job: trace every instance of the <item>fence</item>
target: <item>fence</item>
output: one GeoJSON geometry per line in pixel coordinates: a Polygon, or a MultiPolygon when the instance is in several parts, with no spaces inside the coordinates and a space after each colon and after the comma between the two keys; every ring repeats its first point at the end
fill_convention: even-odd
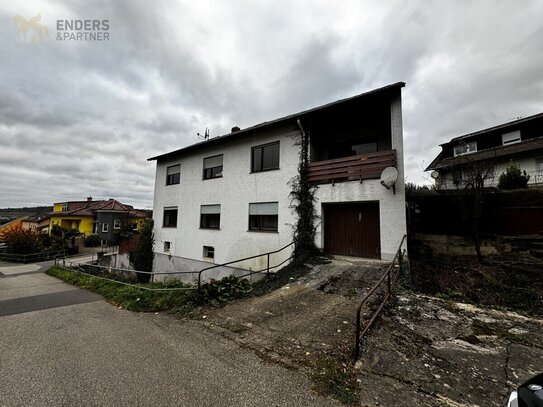
{"type": "Polygon", "coordinates": [[[392,291],[392,287],[398,276],[403,270],[403,256],[402,247],[407,235],[403,235],[400,245],[386,271],[378,281],[362,299],[359,304],[357,309],[355,338],[354,357],[355,362],[358,358],[360,353],[361,339],[373,324],[383,309],[391,295],[392,291]],[[361,311],[363,306],[369,299],[386,280],[387,287],[384,297],[377,310],[372,314],[361,333],[361,311]],[[394,267],[397,260],[398,262],[398,267],[394,267]],[[392,275],[393,268],[396,272],[392,275]]]}
{"type": "Polygon", "coordinates": [[[280,252],[294,245],[293,242],[277,250],[236,260],[229,262],[215,265],[196,271],[158,272],[149,272],[127,269],[115,268],[104,266],[90,264],[76,263],[70,260],[67,257],[55,259],[55,265],[87,275],[99,278],[120,284],[132,286],[146,290],[155,291],[200,290],[202,283],[202,275],[207,271],[221,267],[231,266],[233,264],[261,257],[266,257],[266,267],[260,270],[252,271],[238,277],[243,278],[252,275],[266,272],[268,274],[273,270],[292,260],[295,256],[295,251],[286,259],[275,265],[270,265],[270,256],[280,252]],[[134,284],[137,279],[136,274],[150,275],[150,281],[154,282],[154,277],[164,275],[171,276],[187,274],[197,275],[197,287],[188,287],[154,288],[142,286],[141,284],[134,284]]]}
{"type": "Polygon", "coordinates": [[[26,263],[42,261],[55,259],[61,257],[65,257],[66,251],[64,250],[58,250],[54,251],[51,251],[35,253],[27,254],[5,253],[0,253],[0,260],[12,262],[22,263],[26,263]]]}

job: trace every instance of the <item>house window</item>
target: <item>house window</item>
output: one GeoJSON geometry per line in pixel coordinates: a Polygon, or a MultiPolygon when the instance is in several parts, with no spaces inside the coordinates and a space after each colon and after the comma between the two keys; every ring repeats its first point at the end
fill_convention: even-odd
{"type": "Polygon", "coordinates": [[[165,253],[169,253],[171,248],[171,242],[167,241],[165,241],[164,244],[164,251],[165,253]]]}
{"type": "Polygon", "coordinates": [[[138,229],[138,224],[136,223],[132,223],[131,226],[132,230],[137,231],[138,229]]]}
{"type": "Polygon", "coordinates": [[[121,221],[117,219],[115,219],[113,225],[114,229],[120,229],[121,227],[121,221]]]}
{"type": "Polygon", "coordinates": [[[352,146],[352,150],[354,153],[354,155],[360,155],[372,153],[377,152],[377,142],[369,142],[367,143],[360,144],[354,145],[352,146]]]}
{"type": "Polygon", "coordinates": [[[214,259],[214,247],[210,246],[203,246],[203,257],[211,259],[214,259]]]}
{"type": "Polygon", "coordinates": [[[249,231],[255,231],[276,232],[278,229],[278,202],[269,202],[265,203],[249,203],[249,231]]]}
{"type": "Polygon", "coordinates": [[[220,229],[220,213],[221,205],[202,205],[201,207],[200,228],[207,229],[220,229]]]}
{"type": "Polygon", "coordinates": [[[180,182],[180,164],[179,164],[167,167],[166,176],[166,185],[170,185],[179,184],[180,182]]]}
{"type": "Polygon", "coordinates": [[[536,171],[539,172],[543,172],[543,157],[536,159],[536,171]]]}
{"type": "Polygon", "coordinates": [[[521,141],[521,135],[520,130],[508,133],[502,135],[502,143],[503,145],[507,145],[517,143],[521,141]]]}
{"type": "Polygon", "coordinates": [[[103,233],[107,233],[108,231],[108,225],[107,223],[103,223],[102,226],[102,231],[103,233]]]}
{"type": "Polygon", "coordinates": [[[203,175],[203,179],[209,179],[222,177],[223,167],[223,154],[211,157],[205,158],[204,157],[203,175]]]}
{"type": "Polygon", "coordinates": [[[255,147],[252,148],[251,163],[251,172],[258,172],[279,169],[279,142],[275,142],[268,144],[264,145],[255,147]]]}
{"type": "Polygon", "coordinates": [[[170,207],[168,208],[164,208],[163,225],[163,227],[176,227],[177,225],[178,210],[177,207],[170,207]]]}
{"type": "Polygon", "coordinates": [[[472,153],[477,151],[477,145],[475,141],[471,141],[473,142],[466,143],[462,142],[462,144],[455,146],[454,147],[454,157],[458,156],[472,153]]]}
{"type": "Polygon", "coordinates": [[[67,211],[68,209],[68,205],[63,205],[62,207],[62,211],[67,211]]]}

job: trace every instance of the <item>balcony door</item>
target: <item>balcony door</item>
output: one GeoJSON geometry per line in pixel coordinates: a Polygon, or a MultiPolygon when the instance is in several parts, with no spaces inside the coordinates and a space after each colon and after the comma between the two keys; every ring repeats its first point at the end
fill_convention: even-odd
{"type": "Polygon", "coordinates": [[[327,254],[336,255],[341,255],[381,259],[380,240],[379,202],[364,202],[362,203],[330,204],[324,204],[324,249],[327,254]]]}

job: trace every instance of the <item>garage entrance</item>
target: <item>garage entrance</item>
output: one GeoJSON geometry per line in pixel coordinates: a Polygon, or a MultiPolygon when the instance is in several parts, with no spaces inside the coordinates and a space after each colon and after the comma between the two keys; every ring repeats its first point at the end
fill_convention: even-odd
{"type": "Polygon", "coordinates": [[[380,259],[381,255],[380,244],[380,235],[379,202],[365,202],[363,203],[333,204],[323,204],[324,220],[324,247],[325,253],[335,255],[344,255],[380,259]]]}

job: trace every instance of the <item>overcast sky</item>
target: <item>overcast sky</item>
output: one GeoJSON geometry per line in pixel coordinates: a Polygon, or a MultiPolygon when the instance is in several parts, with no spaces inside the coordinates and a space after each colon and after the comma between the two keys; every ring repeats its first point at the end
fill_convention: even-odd
{"type": "Polygon", "coordinates": [[[423,169],[441,149],[437,146],[452,137],[543,111],[543,2],[539,1],[298,1],[269,1],[241,2],[100,0],[48,1],[2,1],[0,14],[0,207],[27,206],[93,197],[114,199],[143,208],[152,208],[155,162],[146,162],[148,157],[197,142],[196,134],[210,128],[211,137],[227,133],[233,125],[245,127],[399,81],[407,82],[403,92],[404,141],[407,182],[429,182],[423,169]],[[57,42],[56,20],[85,19],[109,20],[109,41],[57,42]],[[23,43],[14,20],[16,14],[28,19],[38,14],[50,33],[39,44],[23,43]]]}

